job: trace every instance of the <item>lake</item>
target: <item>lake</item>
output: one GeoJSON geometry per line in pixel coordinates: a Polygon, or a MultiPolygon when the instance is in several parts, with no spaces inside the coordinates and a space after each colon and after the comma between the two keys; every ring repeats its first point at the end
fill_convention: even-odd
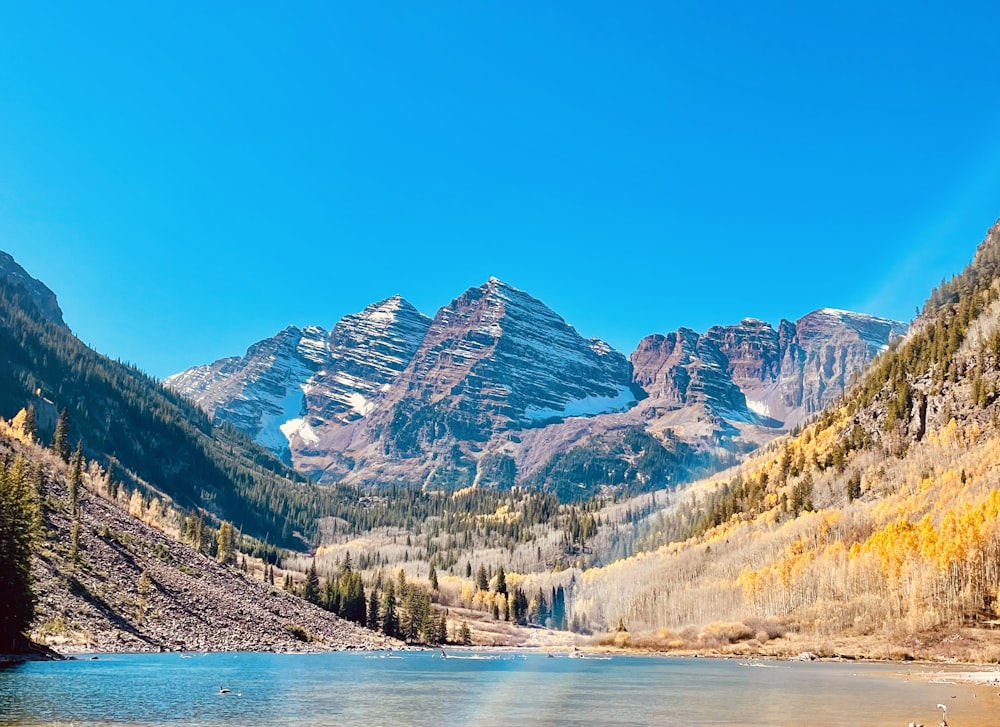
{"type": "Polygon", "coordinates": [[[951,726],[986,725],[1000,713],[998,689],[972,686],[928,683],[929,667],[872,664],[764,662],[761,666],[730,660],[619,656],[605,659],[549,658],[543,653],[475,652],[453,651],[448,659],[434,651],[402,652],[397,655],[350,653],[296,654],[247,653],[106,655],[63,662],[31,662],[0,669],[0,724],[257,725],[518,725],[906,725],[912,719],[930,726],[938,723],[937,703],[946,703],[951,726]]]}

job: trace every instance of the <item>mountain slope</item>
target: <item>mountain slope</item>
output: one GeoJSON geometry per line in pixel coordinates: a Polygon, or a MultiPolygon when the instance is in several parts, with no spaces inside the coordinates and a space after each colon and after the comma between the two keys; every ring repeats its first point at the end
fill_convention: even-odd
{"type": "Polygon", "coordinates": [[[259,567],[250,574],[226,567],[163,532],[176,525],[157,499],[143,506],[140,494],[110,493],[105,474],[95,466],[85,467],[74,499],[71,486],[72,468],[46,449],[12,438],[6,423],[0,421],[0,460],[11,465],[7,477],[23,472],[31,482],[41,505],[31,580],[37,603],[31,634],[35,641],[62,651],[251,650],[287,651],[383,647],[392,641],[347,622],[288,593],[263,584],[259,567]],[[129,513],[129,509],[160,525],[155,527],[129,513]]]}
{"type": "Polygon", "coordinates": [[[55,294],[42,283],[28,274],[8,253],[0,250],[0,279],[6,280],[9,285],[16,287],[27,295],[37,312],[47,320],[59,326],[65,326],[60,308],[57,301],[55,294]]]}
{"type": "Polygon", "coordinates": [[[461,487],[471,483],[477,467],[473,455],[483,444],[512,430],[535,427],[561,418],[628,409],[637,399],[631,387],[631,370],[625,358],[601,341],[583,339],[562,318],[538,300],[494,278],[478,288],[471,288],[439,311],[414,356],[393,387],[359,427],[345,453],[359,464],[351,479],[365,481],[405,476],[419,483],[429,477],[445,487],[461,487]]]}
{"type": "MultiPolygon", "coordinates": [[[[579,597],[595,604],[591,619],[611,625],[620,617],[633,629],[673,629],[715,621],[752,623],[777,618],[814,637],[866,639],[890,639],[899,654],[923,653],[921,644],[961,640],[960,626],[991,623],[1000,616],[1000,493],[995,474],[1000,466],[1000,395],[1000,227],[992,227],[968,268],[932,294],[907,337],[890,349],[848,393],[799,436],[773,444],[725,478],[699,486],[700,496],[677,502],[650,519],[644,537],[649,553],[590,572],[579,597]]],[[[735,640],[753,639],[754,630],[735,640]]]]}
{"type": "Polygon", "coordinates": [[[244,528],[249,533],[294,545],[294,533],[312,534],[324,495],[250,443],[233,428],[214,425],[203,412],[181,397],[166,390],[140,371],[92,351],[36,304],[38,298],[51,308],[54,294],[25,286],[22,276],[0,276],[0,416],[10,418],[22,408],[33,404],[39,411],[38,422],[49,421],[48,436],[55,421],[54,412],[66,408],[70,421],[70,442],[81,441],[88,455],[114,465],[116,475],[166,494],[182,508],[203,508],[244,528]]]}
{"type": "Polygon", "coordinates": [[[280,429],[285,423],[301,414],[304,387],[324,362],[326,332],[317,327],[298,328],[290,326],[274,337],[251,346],[243,357],[223,359],[212,364],[195,368],[165,380],[164,385],[180,392],[199,405],[218,422],[226,422],[277,454],[287,456],[288,444],[280,429]]]}
{"type": "Polygon", "coordinates": [[[346,424],[370,413],[376,399],[385,393],[410,361],[431,322],[400,296],[394,296],[341,319],[329,334],[319,327],[289,328],[250,347],[243,357],[227,358],[168,377],[164,384],[201,406],[214,420],[227,422],[289,462],[293,451],[308,450],[317,442],[316,428],[346,424]]]}

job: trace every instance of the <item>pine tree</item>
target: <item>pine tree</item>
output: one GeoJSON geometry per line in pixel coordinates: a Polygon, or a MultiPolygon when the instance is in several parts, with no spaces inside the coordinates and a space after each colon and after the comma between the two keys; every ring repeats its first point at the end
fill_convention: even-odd
{"type": "Polygon", "coordinates": [[[223,521],[220,525],[217,535],[217,559],[219,563],[225,564],[229,564],[233,562],[235,558],[235,544],[234,529],[230,523],[223,521]]]}
{"type": "Polygon", "coordinates": [[[497,571],[496,591],[495,592],[502,595],[507,595],[507,590],[505,574],[502,564],[497,571]]]}
{"type": "Polygon", "coordinates": [[[463,621],[460,628],[457,640],[463,645],[471,645],[472,641],[471,632],[467,623],[463,621]]]}
{"type": "Polygon", "coordinates": [[[35,597],[32,587],[31,566],[31,552],[37,533],[35,525],[37,521],[36,503],[33,489],[28,480],[27,462],[18,454],[10,466],[0,464],[0,651],[17,652],[24,632],[30,624],[34,615],[35,597]]]}
{"type": "Polygon", "coordinates": [[[536,596],[537,604],[537,616],[536,614],[537,621],[540,625],[544,625],[549,616],[549,609],[543,592],[540,587],[536,596]]]}
{"type": "Polygon", "coordinates": [[[36,413],[35,409],[33,405],[29,405],[25,411],[25,416],[23,426],[24,433],[28,440],[32,442],[36,442],[38,438],[37,430],[36,413]]]}
{"type": "Polygon", "coordinates": [[[304,585],[303,596],[304,600],[310,603],[316,604],[320,604],[320,584],[318,574],[316,567],[315,559],[313,559],[307,572],[304,585]]]}
{"type": "Polygon", "coordinates": [[[487,591],[489,588],[489,582],[486,570],[484,566],[481,564],[478,570],[476,578],[477,590],[482,591],[487,591]]]}
{"type": "Polygon", "coordinates": [[[394,585],[390,580],[383,597],[381,612],[381,622],[382,632],[386,635],[392,637],[396,637],[399,630],[398,613],[397,615],[395,589],[394,585]]]}
{"type": "Polygon", "coordinates": [[[69,463],[70,453],[68,419],[68,411],[64,408],[60,413],[57,422],[51,446],[52,451],[56,453],[64,462],[69,463]]]}
{"type": "Polygon", "coordinates": [[[340,613],[341,602],[339,589],[333,577],[329,575],[323,581],[321,592],[321,604],[324,609],[336,614],[340,613]]]}
{"type": "Polygon", "coordinates": [[[439,590],[439,584],[436,570],[433,563],[431,563],[428,576],[432,590],[437,591],[439,590]]]}
{"type": "Polygon", "coordinates": [[[369,597],[366,618],[366,625],[369,630],[374,631],[379,631],[379,601],[377,589],[372,588],[369,597]]]}
{"type": "Polygon", "coordinates": [[[437,643],[444,644],[448,642],[447,617],[447,613],[442,611],[438,624],[437,643]]]}

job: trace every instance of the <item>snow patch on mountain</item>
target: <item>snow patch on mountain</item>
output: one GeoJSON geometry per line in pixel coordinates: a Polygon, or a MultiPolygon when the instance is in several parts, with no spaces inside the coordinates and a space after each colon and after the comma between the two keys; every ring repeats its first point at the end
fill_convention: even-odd
{"type": "Polygon", "coordinates": [[[319,443],[319,437],[305,419],[300,417],[289,420],[280,426],[280,431],[287,441],[288,445],[291,446],[293,442],[293,437],[297,437],[307,444],[313,445],[319,443]]]}
{"type": "Polygon", "coordinates": [[[526,419],[535,422],[572,417],[588,417],[607,413],[624,411],[634,405],[637,400],[631,389],[626,386],[619,386],[617,395],[611,396],[591,396],[567,402],[561,409],[526,407],[524,414],[526,419]]]}
{"type": "Polygon", "coordinates": [[[283,396],[271,400],[262,410],[259,421],[259,430],[254,440],[263,446],[274,451],[279,452],[288,448],[288,438],[282,428],[291,421],[300,417],[303,412],[304,392],[300,386],[287,386],[283,396]]]}

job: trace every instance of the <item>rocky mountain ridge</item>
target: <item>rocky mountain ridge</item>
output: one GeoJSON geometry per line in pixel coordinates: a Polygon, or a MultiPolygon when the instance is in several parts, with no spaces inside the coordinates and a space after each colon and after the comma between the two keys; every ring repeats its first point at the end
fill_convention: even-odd
{"type": "Polygon", "coordinates": [[[58,304],[55,293],[41,282],[28,274],[14,259],[10,254],[0,250],[0,278],[5,279],[8,283],[23,288],[40,313],[48,320],[60,326],[65,326],[62,311],[58,304]]]}
{"type": "Polygon", "coordinates": [[[398,295],[345,318],[334,327],[323,349],[312,345],[313,359],[294,353],[284,339],[298,330],[291,328],[250,348],[245,356],[191,369],[166,379],[167,385],[282,455],[299,470],[321,481],[456,488],[483,481],[484,470],[510,458],[501,486],[521,482],[567,448],[631,428],[641,428],[663,441],[684,441],[710,457],[710,453],[746,451],[793,427],[834,400],[857,374],[906,329],[902,323],[846,311],[822,308],[795,321],[782,320],[778,326],[749,318],[734,326],[716,326],[701,334],[689,329],[643,338],[629,359],[598,339],[586,340],[543,302],[493,277],[483,285],[466,291],[428,320],[398,295]]]}

